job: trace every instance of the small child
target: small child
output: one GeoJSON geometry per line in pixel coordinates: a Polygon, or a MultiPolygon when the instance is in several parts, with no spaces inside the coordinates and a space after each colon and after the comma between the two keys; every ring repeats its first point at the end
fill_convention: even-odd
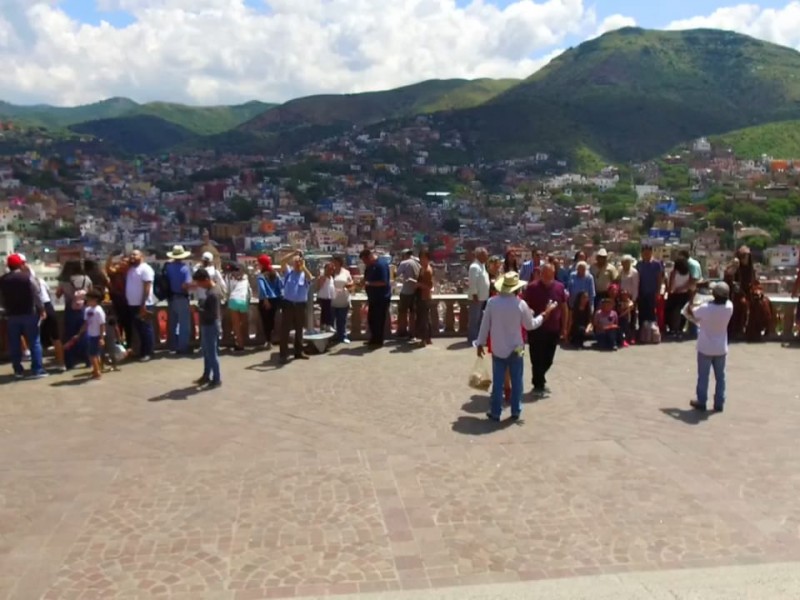
{"type": "Polygon", "coordinates": [[[626,349],[631,343],[634,343],[634,337],[632,331],[632,319],[634,304],[628,291],[621,291],[617,302],[616,309],[619,320],[619,325],[618,344],[626,349]]]}
{"type": "Polygon", "coordinates": [[[91,379],[99,380],[102,375],[102,352],[105,345],[106,329],[106,315],[100,304],[103,298],[101,293],[91,289],[85,296],[86,306],[84,310],[84,323],[78,333],[68,342],[70,347],[77,343],[82,336],[86,333],[88,354],[92,369],[91,379]]]}
{"type": "Polygon", "coordinates": [[[609,296],[601,300],[600,308],[596,312],[594,316],[594,330],[598,348],[615,351],[618,349],[617,344],[617,340],[619,325],[618,315],[614,309],[614,301],[609,296]]]}

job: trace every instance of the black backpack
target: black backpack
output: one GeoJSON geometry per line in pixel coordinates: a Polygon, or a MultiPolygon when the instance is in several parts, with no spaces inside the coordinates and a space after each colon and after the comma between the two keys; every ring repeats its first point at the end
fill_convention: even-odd
{"type": "Polygon", "coordinates": [[[165,301],[170,299],[171,295],[171,288],[169,279],[166,272],[167,264],[166,264],[159,270],[154,269],[155,273],[153,284],[153,293],[159,301],[165,301]]]}

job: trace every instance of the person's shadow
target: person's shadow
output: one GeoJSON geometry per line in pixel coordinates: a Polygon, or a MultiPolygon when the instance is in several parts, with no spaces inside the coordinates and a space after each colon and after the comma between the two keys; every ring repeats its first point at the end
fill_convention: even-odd
{"type": "Polygon", "coordinates": [[[504,419],[499,422],[493,421],[487,418],[480,418],[472,416],[462,416],[452,423],[452,430],[457,433],[464,435],[478,436],[491,434],[508,428],[515,425],[521,425],[525,420],[515,421],[509,418],[504,419]]]}
{"type": "Polygon", "coordinates": [[[462,411],[471,414],[485,414],[488,409],[489,411],[490,403],[490,399],[486,395],[476,394],[471,396],[469,401],[462,405],[462,411]]]}
{"type": "Polygon", "coordinates": [[[194,385],[189,387],[181,388],[169,391],[161,395],[154,397],[148,399],[148,402],[175,401],[183,401],[187,400],[191,397],[210,390],[194,385]]]}
{"type": "Polygon", "coordinates": [[[669,408],[663,408],[659,410],[669,417],[682,422],[688,425],[697,425],[706,421],[714,414],[712,411],[700,411],[693,409],[669,408]]]}

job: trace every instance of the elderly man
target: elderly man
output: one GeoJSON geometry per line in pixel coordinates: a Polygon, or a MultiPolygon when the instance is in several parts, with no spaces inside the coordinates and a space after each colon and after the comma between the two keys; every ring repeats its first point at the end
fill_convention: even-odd
{"type": "Polygon", "coordinates": [[[402,283],[399,296],[398,309],[398,329],[397,338],[412,337],[409,329],[413,329],[415,321],[415,310],[417,299],[417,284],[421,267],[420,262],[413,254],[412,249],[405,249],[402,254],[403,259],[397,269],[396,276],[397,280],[402,283]]]}
{"type": "Polygon", "coordinates": [[[495,287],[499,294],[487,302],[477,341],[477,355],[483,358],[485,346],[490,336],[492,344],[492,381],[491,408],[487,415],[490,420],[499,421],[501,417],[506,373],[509,372],[511,381],[511,419],[516,420],[520,418],[523,389],[524,352],[525,342],[522,333],[523,329],[530,331],[539,328],[558,305],[549,302],[543,312],[535,317],[526,302],[517,297],[517,292],[526,285],[515,272],[511,272],[496,280],[495,287]]]}
{"type": "Polygon", "coordinates": [[[542,327],[528,333],[528,340],[530,347],[530,356],[533,374],[532,379],[535,395],[542,395],[547,392],[546,381],[546,376],[553,363],[556,351],[561,339],[567,340],[567,320],[565,316],[567,311],[567,294],[563,284],[555,280],[554,266],[545,262],[541,268],[541,279],[528,284],[523,293],[523,298],[536,315],[543,314],[551,303],[556,303],[555,307],[548,312],[542,327]]]}
{"type": "Polygon", "coordinates": [[[590,271],[594,279],[595,289],[595,300],[594,305],[595,309],[599,308],[600,302],[608,296],[608,288],[618,280],[618,274],[617,270],[608,260],[608,251],[604,248],[600,248],[595,255],[595,263],[591,266],[590,271]]]}
{"type": "Polygon", "coordinates": [[[20,254],[12,254],[7,257],[6,264],[8,272],[0,278],[0,303],[4,307],[8,332],[9,351],[15,378],[20,379],[24,378],[24,369],[22,365],[22,338],[24,337],[31,354],[31,371],[33,379],[48,376],[43,367],[43,354],[40,339],[39,325],[46,315],[36,280],[24,268],[25,261],[20,254]]]}
{"type": "Polygon", "coordinates": [[[469,343],[473,343],[477,338],[480,328],[483,311],[490,294],[490,288],[489,275],[486,267],[486,263],[488,259],[488,253],[485,248],[480,247],[475,250],[474,259],[469,269],[468,278],[468,293],[470,300],[468,316],[468,334],[467,339],[469,343]]]}
{"type": "Polygon", "coordinates": [[[283,287],[282,318],[280,332],[280,361],[285,364],[289,359],[289,334],[294,329],[294,359],[306,360],[310,357],[303,351],[303,337],[306,320],[306,311],[310,287],[315,278],[306,266],[303,255],[297,251],[285,257],[282,262],[285,272],[283,279],[283,287]],[[287,268],[291,262],[291,270],[287,268]]]}
{"type": "Polygon", "coordinates": [[[190,342],[192,326],[191,308],[189,299],[190,287],[192,287],[192,271],[189,265],[185,260],[191,256],[190,252],[184,249],[183,245],[175,245],[167,255],[170,260],[165,267],[165,274],[169,284],[169,292],[168,307],[171,326],[168,337],[168,345],[175,354],[190,354],[190,342]]]}
{"type": "Polygon", "coordinates": [[[596,292],[595,291],[595,284],[593,276],[588,271],[588,265],[584,260],[577,263],[575,272],[571,274],[567,288],[568,289],[571,306],[574,308],[579,296],[582,292],[586,293],[589,299],[590,306],[594,306],[596,292]]]}
{"type": "Polygon", "coordinates": [[[391,299],[391,292],[390,270],[385,261],[379,259],[374,251],[366,249],[361,252],[360,257],[365,266],[364,281],[368,304],[368,325],[370,333],[370,338],[367,345],[373,348],[383,347],[385,337],[386,320],[388,316],[391,299]]]}

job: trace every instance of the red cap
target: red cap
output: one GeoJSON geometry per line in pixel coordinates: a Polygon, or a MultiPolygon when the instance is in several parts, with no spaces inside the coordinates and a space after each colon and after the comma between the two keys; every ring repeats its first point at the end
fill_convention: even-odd
{"type": "Polygon", "coordinates": [[[262,255],[258,257],[258,262],[261,267],[265,269],[268,269],[272,267],[272,263],[271,258],[267,255],[263,255],[262,253],[262,255]]]}
{"type": "Polygon", "coordinates": [[[21,268],[24,264],[24,259],[18,254],[12,254],[7,257],[7,266],[9,270],[16,270],[21,268]]]}

